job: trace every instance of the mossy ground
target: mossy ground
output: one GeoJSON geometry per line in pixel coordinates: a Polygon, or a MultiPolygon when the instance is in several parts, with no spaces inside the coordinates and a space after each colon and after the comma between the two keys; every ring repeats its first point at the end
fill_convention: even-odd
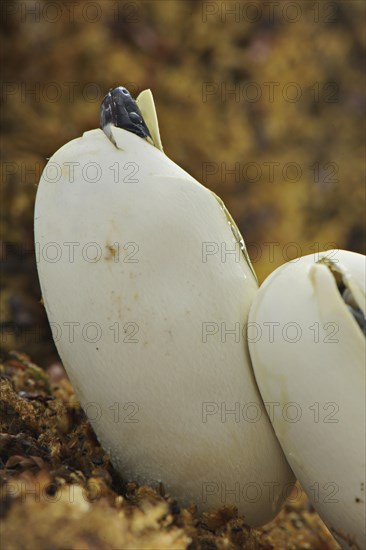
{"type": "Polygon", "coordinates": [[[247,549],[251,550],[298,549],[336,550],[338,546],[299,488],[292,494],[277,518],[261,529],[251,529],[245,525],[245,518],[238,518],[235,507],[225,507],[213,513],[199,515],[193,506],[184,510],[162,490],[158,493],[149,486],[139,486],[131,480],[120,479],[113,469],[107,456],[96,440],[93,430],[83,414],[72,388],[61,366],[53,365],[47,372],[34,365],[25,354],[12,353],[0,367],[2,401],[0,447],[2,464],[1,477],[1,510],[3,525],[1,534],[4,550],[67,549],[107,550],[144,549],[247,549]]]}

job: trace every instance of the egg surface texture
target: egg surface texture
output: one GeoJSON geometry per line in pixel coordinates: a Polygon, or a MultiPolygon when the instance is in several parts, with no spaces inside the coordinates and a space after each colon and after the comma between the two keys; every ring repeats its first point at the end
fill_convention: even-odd
{"type": "MultiPolygon", "coordinates": [[[[260,525],[270,520],[278,511],[293,481],[293,476],[276,437],[260,396],[251,367],[245,331],[250,306],[257,291],[257,283],[239,232],[220,199],[168,158],[159,147],[131,132],[111,125],[110,140],[101,129],[92,130],[62,147],[49,161],[40,180],[35,209],[35,238],[39,252],[38,270],[44,302],[58,351],[79,399],[100,441],[123,479],[162,486],[182,504],[195,503],[201,511],[234,504],[250,525],[260,525]]],[[[154,113],[143,113],[145,120],[154,120],[154,113]]]]}

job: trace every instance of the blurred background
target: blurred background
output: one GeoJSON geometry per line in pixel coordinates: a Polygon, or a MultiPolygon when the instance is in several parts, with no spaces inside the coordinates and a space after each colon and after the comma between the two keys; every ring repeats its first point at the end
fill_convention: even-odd
{"type": "Polygon", "coordinates": [[[136,96],[143,88],[153,89],[165,153],[223,199],[242,232],[260,282],[283,262],[328,248],[344,248],[365,253],[364,138],[365,84],[363,73],[365,44],[365,5],[363,1],[228,2],[191,0],[114,1],[109,0],[2,1],[1,36],[2,46],[2,248],[1,349],[24,351],[45,368],[58,360],[41,300],[33,241],[33,210],[39,177],[48,158],[66,142],[99,125],[99,104],[108,89],[123,84],[136,96]]]}

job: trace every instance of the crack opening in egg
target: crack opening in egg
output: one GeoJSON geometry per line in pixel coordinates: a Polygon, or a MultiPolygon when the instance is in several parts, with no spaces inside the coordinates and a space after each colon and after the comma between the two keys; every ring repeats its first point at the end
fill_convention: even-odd
{"type": "Polygon", "coordinates": [[[329,269],[335,280],[338,290],[341,295],[343,300],[360,328],[366,337],[366,319],[364,314],[358,304],[345,275],[337,265],[328,258],[321,258],[318,263],[325,265],[329,269]]]}
{"type": "Polygon", "coordinates": [[[256,281],[258,282],[257,276],[255,272],[251,263],[249,255],[246,248],[244,240],[235,222],[230,213],[226,207],[223,201],[215,193],[211,192],[219,204],[227,220],[227,222],[230,227],[236,241],[239,245],[240,249],[244,256],[254,276],[256,281]]]}

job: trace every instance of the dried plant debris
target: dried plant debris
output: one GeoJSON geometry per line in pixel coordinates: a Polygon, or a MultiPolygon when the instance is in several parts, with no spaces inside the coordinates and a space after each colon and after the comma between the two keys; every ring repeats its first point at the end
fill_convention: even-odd
{"type": "Polygon", "coordinates": [[[2,543],[5,550],[64,549],[110,550],[140,549],[180,549],[199,550],[248,549],[252,550],[293,549],[334,550],[338,547],[317,514],[309,504],[300,486],[296,487],[283,509],[276,519],[261,529],[251,529],[245,523],[245,518],[238,517],[236,508],[228,506],[211,513],[198,514],[194,506],[182,509],[161,487],[159,493],[149,486],[140,486],[132,480],[119,478],[113,469],[108,456],[100,446],[74,394],[73,390],[61,365],[51,365],[47,373],[32,363],[27,355],[12,352],[0,366],[1,404],[0,438],[2,543]]]}

